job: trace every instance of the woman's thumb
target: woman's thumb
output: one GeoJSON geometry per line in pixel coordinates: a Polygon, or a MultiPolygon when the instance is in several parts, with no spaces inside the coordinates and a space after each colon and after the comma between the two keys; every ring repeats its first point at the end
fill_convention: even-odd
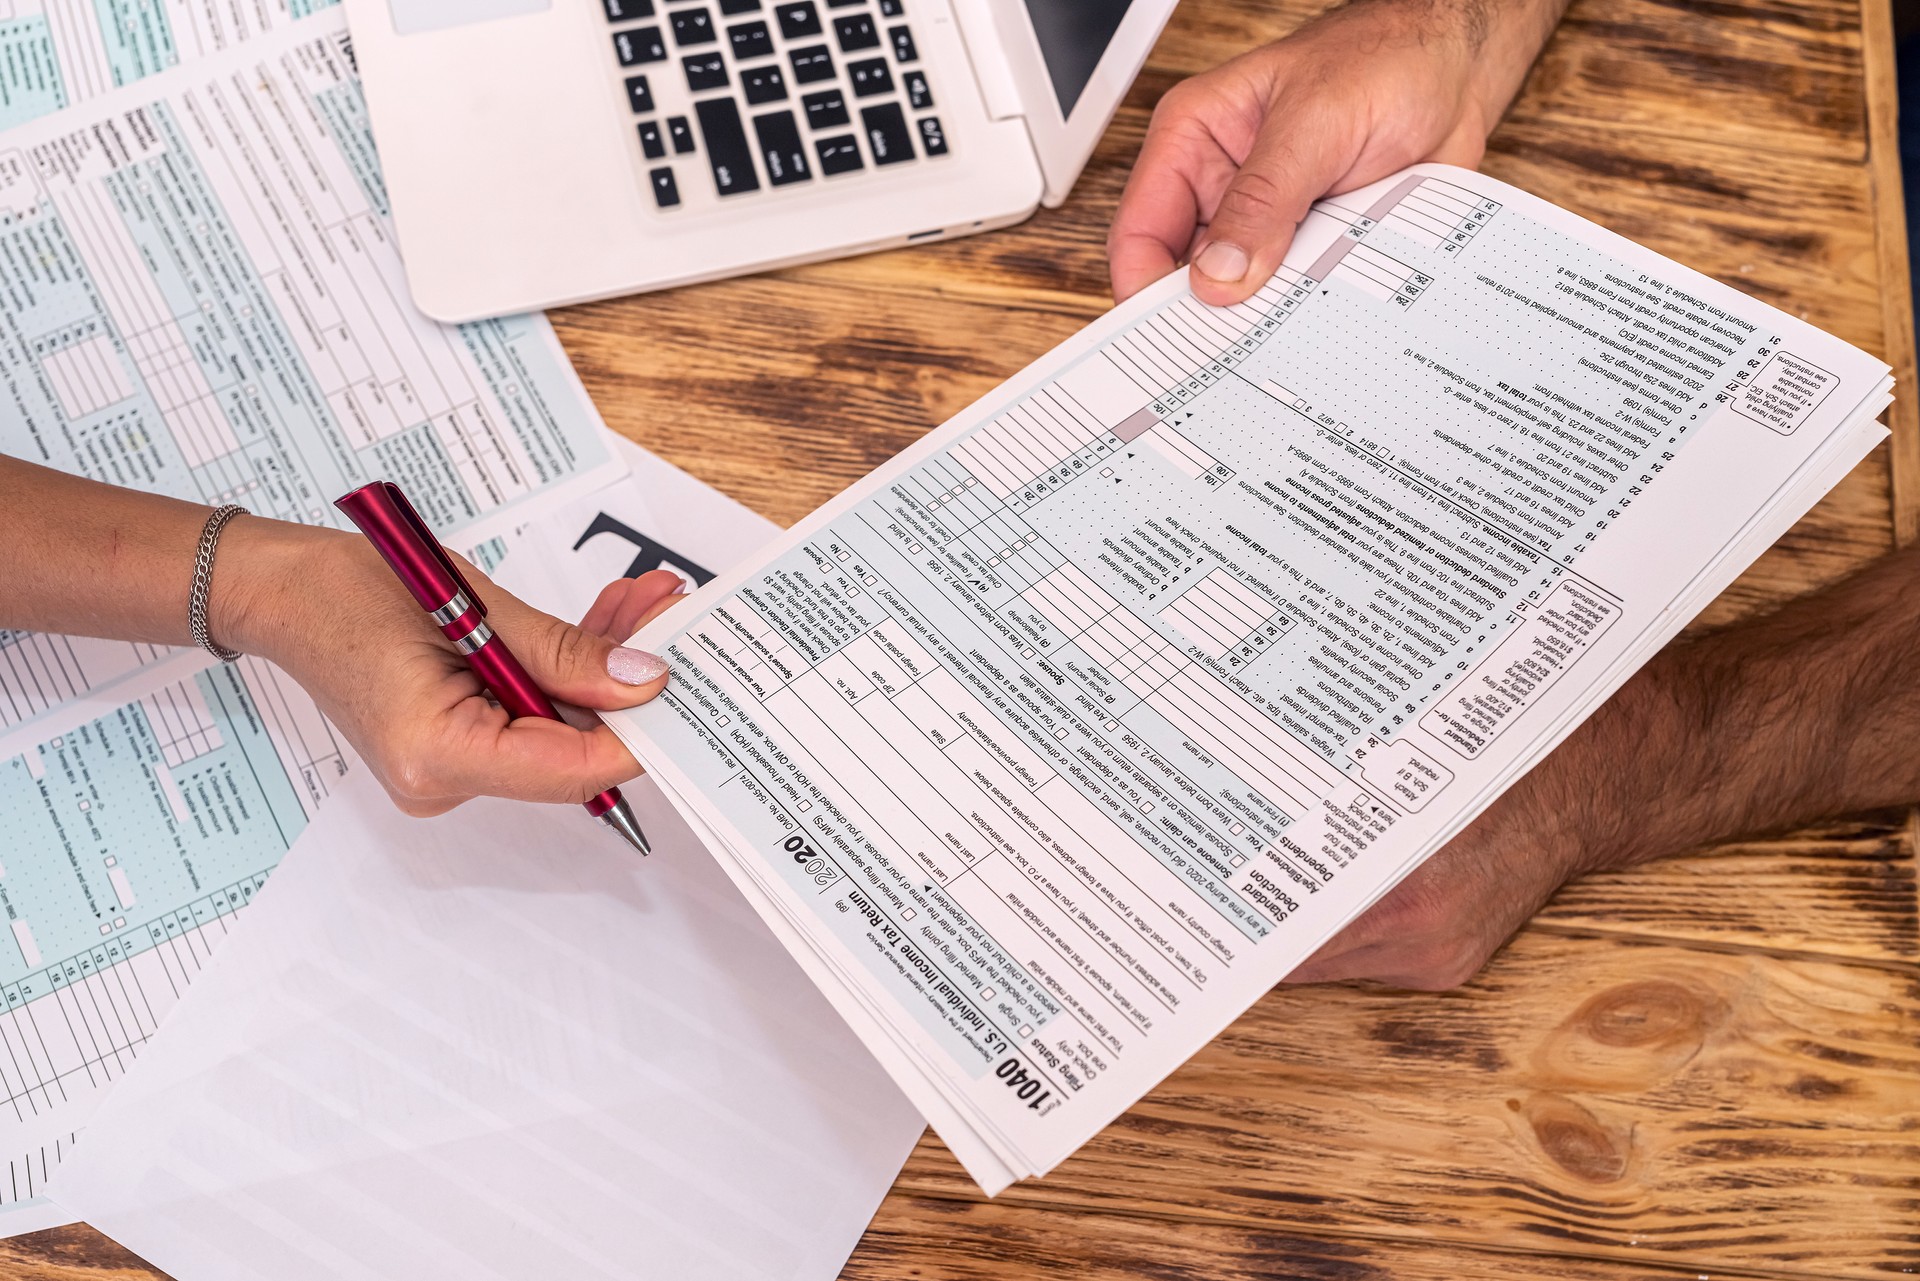
{"type": "Polygon", "coordinates": [[[537,683],[553,699],[604,711],[633,706],[651,699],[663,687],[669,670],[665,660],[645,651],[619,645],[608,638],[570,624],[502,594],[490,606],[489,621],[537,683]]]}

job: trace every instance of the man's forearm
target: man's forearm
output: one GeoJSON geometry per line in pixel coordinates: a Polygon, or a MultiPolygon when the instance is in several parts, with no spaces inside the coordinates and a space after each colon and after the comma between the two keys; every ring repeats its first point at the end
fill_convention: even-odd
{"type": "Polygon", "coordinates": [[[1617,867],[1735,837],[1801,825],[1827,816],[1920,802],[1920,548],[1889,555],[1839,584],[1789,603],[1776,612],[1670,645],[1502,801],[1505,821],[1569,845],[1584,869],[1617,867]]]}
{"type": "Polygon", "coordinates": [[[1350,8],[1396,12],[1402,16],[1401,32],[1422,44],[1438,41],[1456,42],[1472,66],[1470,95],[1484,123],[1483,135],[1490,132],[1504,114],[1564,14],[1570,0],[1351,0],[1350,8]]]}

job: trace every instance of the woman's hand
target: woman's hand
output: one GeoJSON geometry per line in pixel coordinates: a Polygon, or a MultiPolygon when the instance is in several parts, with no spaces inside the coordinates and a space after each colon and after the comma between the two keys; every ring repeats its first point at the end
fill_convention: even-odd
{"type": "Polygon", "coordinates": [[[1115,299],[1122,301],[1191,256],[1193,292],[1217,306],[1243,301],[1272,276],[1313,200],[1363,186],[1422,160],[1477,165],[1488,137],[1557,20],[1565,0],[1522,0],[1495,8],[1476,0],[1364,0],[1323,15],[1294,33],[1175,86],[1160,101],[1110,231],[1108,246],[1115,299]]]}
{"type": "MultiPolygon", "coordinates": [[[[354,534],[243,517],[230,524],[219,547],[211,599],[213,635],[224,644],[273,660],[295,677],[355,747],[401,809],[418,817],[442,813],[479,794],[547,802],[581,802],[641,772],[612,730],[590,717],[576,717],[582,727],[533,718],[510,720],[369,544],[354,534]]],[[[463,562],[462,570],[488,605],[488,622],[565,714],[570,707],[609,710],[643,704],[665,687],[668,669],[660,658],[618,644],[676,600],[681,579],[667,570],[609,584],[578,627],[531,609],[463,562]]]]}

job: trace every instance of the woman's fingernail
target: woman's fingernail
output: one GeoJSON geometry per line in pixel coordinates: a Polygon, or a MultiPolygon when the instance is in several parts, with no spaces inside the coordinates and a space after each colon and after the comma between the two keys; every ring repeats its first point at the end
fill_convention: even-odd
{"type": "Polygon", "coordinates": [[[1204,247],[1194,262],[1194,266],[1204,275],[1215,281],[1230,283],[1240,281],[1247,273],[1249,262],[1246,252],[1238,246],[1227,242],[1215,241],[1204,247]]]}
{"type": "Polygon", "coordinates": [[[668,664],[661,658],[645,651],[624,647],[615,647],[609,651],[606,665],[609,675],[622,683],[635,686],[647,684],[658,679],[669,671],[668,664]]]}
{"type": "Polygon", "coordinates": [[[690,594],[693,589],[693,585],[689,580],[682,578],[675,587],[671,595],[682,596],[690,594]]]}

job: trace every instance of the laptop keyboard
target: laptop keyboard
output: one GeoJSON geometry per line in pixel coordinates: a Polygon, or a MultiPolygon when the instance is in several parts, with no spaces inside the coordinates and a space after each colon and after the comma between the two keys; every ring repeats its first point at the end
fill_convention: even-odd
{"type": "Polygon", "coordinates": [[[914,0],[620,0],[602,0],[634,128],[634,138],[657,206],[676,208],[695,182],[708,183],[720,198],[811,184],[836,176],[945,156],[949,150],[905,8],[914,0]]]}

